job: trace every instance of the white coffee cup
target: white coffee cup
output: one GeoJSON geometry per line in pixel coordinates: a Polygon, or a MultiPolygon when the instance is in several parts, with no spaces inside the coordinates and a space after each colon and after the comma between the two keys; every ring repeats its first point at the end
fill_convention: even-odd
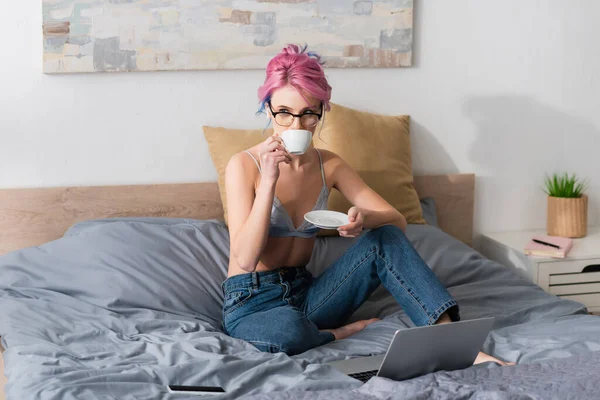
{"type": "Polygon", "coordinates": [[[312,137],[312,132],[307,130],[285,130],[281,135],[284,145],[288,152],[292,155],[301,155],[305,153],[309,147],[311,143],[312,137]]]}

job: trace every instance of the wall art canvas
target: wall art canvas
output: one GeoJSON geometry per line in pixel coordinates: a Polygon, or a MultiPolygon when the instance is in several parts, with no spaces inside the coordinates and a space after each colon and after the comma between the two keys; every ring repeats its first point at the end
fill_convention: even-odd
{"type": "Polygon", "coordinates": [[[322,55],[327,67],[406,67],[411,65],[413,34],[413,0],[65,0],[43,0],[43,29],[44,73],[58,73],[224,69],[257,69],[265,67],[269,59],[288,43],[305,45],[322,55]]]}

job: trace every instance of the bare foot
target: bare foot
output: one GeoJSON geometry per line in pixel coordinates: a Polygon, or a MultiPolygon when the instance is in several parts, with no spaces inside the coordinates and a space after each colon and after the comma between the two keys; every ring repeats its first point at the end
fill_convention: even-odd
{"type": "Polygon", "coordinates": [[[330,332],[334,335],[336,340],[340,340],[350,336],[362,330],[367,326],[374,322],[379,321],[378,317],[373,319],[356,321],[356,322],[334,329],[328,329],[322,330],[330,332]]]}
{"type": "Polygon", "coordinates": [[[480,363],[492,361],[497,363],[503,366],[507,366],[516,365],[516,363],[512,362],[508,362],[502,361],[485,353],[481,352],[479,352],[473,364],[475,365],[480,363]]]}

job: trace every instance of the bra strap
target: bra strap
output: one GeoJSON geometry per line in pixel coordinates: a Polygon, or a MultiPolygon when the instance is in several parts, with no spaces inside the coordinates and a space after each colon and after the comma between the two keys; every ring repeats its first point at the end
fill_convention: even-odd
{"type": "Polygon", "coordinates": [[[322,157],[320,152],[316,147],[315,149],[317,152],[320,162],[320,167],[322,178],[323,185],[326,186],[326,182],[325,177],[323,163],[322,157]]]}
{"type": "Polygon", "coordinates": [[[256,165],[260,173],[262,174],[261,168],[259,163],[257,159],[247,150],[243,151],[248,154],[252,159],[256,165]]]}

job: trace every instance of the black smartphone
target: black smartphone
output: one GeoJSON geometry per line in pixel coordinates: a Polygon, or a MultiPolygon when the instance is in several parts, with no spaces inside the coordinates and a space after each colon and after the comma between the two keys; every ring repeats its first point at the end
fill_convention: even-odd
{"type": "Polygon", "coordinates": [[[168,385],[169,392],[172,393],[198,394],[219,393],[223,393],[226,391],[222,387],[214,386],[180,385],[168,385]]]}

